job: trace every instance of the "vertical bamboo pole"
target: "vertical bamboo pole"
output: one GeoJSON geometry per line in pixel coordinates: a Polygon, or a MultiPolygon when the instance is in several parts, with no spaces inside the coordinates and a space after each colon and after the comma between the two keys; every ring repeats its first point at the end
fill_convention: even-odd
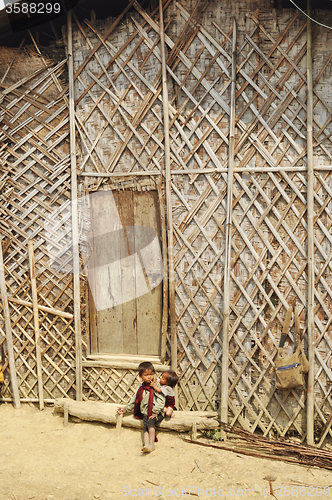
{"type": "Polygon", "coordinates": [[[34,258],[33,241],[29,239],[28,245],[29,261],[31,284],[33,305],[34,323],[35,334],[36,352],[37,378],[38,383],[39,405],[40,410],[44,410],[44,396],[43,392],[42,369],[41,351],[40,344],[39,315],[38,312],[38,302],[36,281],[35,270],[35,263],[34,258]]]}
{"type": "Polygon", "coordinates": [[[0,241],[0,284],[2,300],[4,315],[5,325],[6,339],[8,354],[8,358],[10,370],[12,390],[13,394],[13,404],[16,409],[20,408],[20,402],[16,371],[14,354],[12,334],[8,301],[5,279],[3,259],[2,246],[0,241]]]}
{"type": "Polygon", "coordinates": [[[162,317],[161,340],[161,355],[160,353],[161,362],[164,363],[166,356],[167,333],[168,325],[168,280],[167,257],[167,245],[165,213],[165,202],[162,190],[162,174],[160,180],[157,185],[158,191],[158,195],[161,221],[162,243],[163,274],[163,292],[162,317]]]}
{"type": "Polygon", "coordinates": [[[165,138],[164,144],[165,146],[165,166],[166,188],[167,221],[168,223],[168,252],[169,274],[169,299],[170,315],[171,337],[171,364],[172,370],[176,370],[177,366],[177,347],[176,324],[175,299],[175,285],[174,262],[173,235],[172,207],[171,192],[170,152],[169,120],[168,103],[168,91],[167,84],[166,61],[164,29],[163,14],[163,5],[162,0],[159,0],[159,5],[160,19],[159,23],[160,29],[160,37],[162,64],[162,79],[163,101],[164,134],[165,138]]]}
{"type": "Polygon", "coordinates": [[[80,306],[80,287],[79,264],[78,235],[78,215],[77,192],[77,176],[76,153],[75,130],[74,88],[73,54],[72,35],[72,23],[71,10],[67,15],[68,39],[68,64],[69,86],[69,105],[70,127],[70,147],[71,169],[71,193],[72,215],[73,261],[74,302],[74,316],[75,338],[76,364],[76,400],[82,401],[82,348],[81,329],[80,306]]]}
{"type": "Polygon", "coordinates": [[[230,307],[230,272],[232,229],[232,206],[233,196],[232,192],[233,182],[234,160],[235,126],[235,105],[236,83],[236,67],[237,51],[236,47],[237,37],[237,31],[236,22],[234,18],[233,27],[232,58],[231,102],[230,119],[229,148],[228,175],[227,178],[227,195],[226,218],[225,251],[224,286],[223,309],[223,328],[222,351],[221,396],[221,412],[220,417],[222,422],[227,423],[228,405],[228,372],[229,350],[229,329],[230,307]]]}
{"type": "MultiPolygon", "coordinates": [[[[308,171],[307,174],[307,216],[308,234],[307,238],[308,280],[308,296],[307,300],[308,330],[308,350],[309,366],[307,395],[307,442],[310,446],[314,444],[314,278],[314,213],[314,183],[313,160],[313,87],[312,64],[312,39],[311,20],[307,17],[307,164],[308,171]]],[[[311,16],[311,0],[307,0],[307,5],[308,15],[311,16]]]]}

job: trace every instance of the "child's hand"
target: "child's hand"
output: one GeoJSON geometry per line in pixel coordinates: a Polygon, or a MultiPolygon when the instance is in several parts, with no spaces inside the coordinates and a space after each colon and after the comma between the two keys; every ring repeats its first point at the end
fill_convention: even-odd
{"type": "Polygon", "coordinates": [[[127,412],[126,408],[119,407],[116,409],[116,413],[121,414],[125,414],[127,412]]]}

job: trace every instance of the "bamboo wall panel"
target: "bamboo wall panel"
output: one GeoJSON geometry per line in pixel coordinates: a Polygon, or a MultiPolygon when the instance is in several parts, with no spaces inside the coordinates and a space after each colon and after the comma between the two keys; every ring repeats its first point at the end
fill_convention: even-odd
{"type": "MultiPolygon", "coordinates": [[[[139,170],[160,171],[160,163],[163,157],[163,146],[161,106],[159,85],[161,68],[160,62],[151,49],[159,41],[156,33],[150,30],[146,44],[136,25],[138,21],[142,23],[142,18],[137,20],[128,14],[124,27],[128,38],[123,46],[123,27],[106,40],[86,65],[84,69],[75,81],[76,114],[81,146],[79,158],[80,171],[89,172],[134,172],[139,170]]],[[[82,65],[94,44],[101,39],[106,29],[105,23],[100,23],[100,27],[91,22],[87,21],[79,25],[74,44],[76,70],[82,65]]]]}
{"type": "MultiPolygon", "coordinates": [[[[237,23],[237,53],[234,170],[232,192],[232,218],[228,384],[229,391],[228,412],[231,424],[281,437],[291,432],[306,439],[306,394],[304,390],[276,391],[274,364],[286,310],[295,301],[299,311],[304,347],[307,353],[307,84],[307,27],[305,17],[293,9],[276,11],[270,3],[254,1],[222,2],[182,0],[178,2],[164,1],[164,13],[170,142],[173,227],[180,409],[207,410],[220,406],[224,281],[226,204],[231,92],[233,17],[237,23]]],[[[115,25],[112,20],[75,22],[74,35],[75,106],[80,196],[101,189],[141,189],[160,180],[165,189],[164,140],[159,23],[159,11],[151,12],[134,3],[133,8],[115,25]]],[[[66,97],[60,99],[62,63],[41,72],[14,88],[2,87],[1,128],[1,231],[6,237],[5,268],[9,294],[32,303],[27,260],[27,238],[34,238],[38,292],[41,303],[72,312],[72,283],[70,273],[70,232],[64,230],[69,197],[68,116],[66,97]],[[43,221],[56,209],[48,229],[57,236],[52,265],[48,263],[43,221]],[[66,266],[66,273],[60,273],[61,264],[66,266]]],[[[331,110],[331,33],[316,25],[313,32],[314,113],[315,359],[315,437],[323,443],[326,435],[332,434],[328,418],[332,409],[331,311],[332,287],[332,239],[331,110]]],[[[73,325],[71,319],[40,312],[44,396],[46,400],[60,394],[74,394],[74,370],[73,325]]],[[[32,308],[12,303],[12,327],[21,396],[38,399],[32,308]]],[[[138,382],[136,371],[97,365],[83,360],[83,398],[115,402],[128,402],[138,382]]],[[[82,281],[82,319],[88,323],[87,294],[82,281]]],[[[88,356],[88,331],[83,329],[84,356],[88,356]]],[[[89,226],[87,211],[80,215],[80,227],[89,226]]],[[[170,337],[166,344],[166,361],[170,361],[170,337]]],[[[332,25],[331,15],[316,14],[332,25]]],[[[88,259],[88,247],[82,249],[82,257],[88,259]]],[[[4,397],[11,397],[7,384],[4,397]]],[[[293,323],[289,340],[295,335],[293,323]]],[[[285,345],[291,351],[292,341],[285,345]]]]}
{"type": "MultiPolygon", "coordinates": [[[[38,304],[72,313],[72,274],[56,270],[50,261],[47,245],[49,235],[45,230],[45,220],[65,203],[70,202],[70,179],[68,145],[68,114],[66,98],[58,98],[62,87],[62,77],[67,60],[55,63],[38,55],[36,51],[30,50],[27,68],[24,64],[27,54],[15,61],[21,69],[19,82],[17,76],[18,67],[14,65],[15,83],[11,81],[11,71],[1,87],[1,121],[0,138],[1,142],[0,165],[1,172],[0,231],[5,238],[4,259],[7,290],[10,300],[10,307],[15,359],[20,395],[23,400],[38,400],[36,352],[28,252],[28,239],[34,240],[38,304]],[[20,301],[29,302],[31,306],[22,305],[20,301]]],[[[72,320],[40,310],[39,315],[42,362],[42,376],[45,400],[51,400],[58,396],[75,395],[72,365],[74,357],[72,320]]],[[[3,398],[11,398],[7,368],[6,347],[2,336],[4,366],[6,370],[6,381],[2,394],[3,398]]]]}
{"type": "Polygon", "coordinates": [[[135,392],[140,380],[138,376],[137,370],[124,370],[112,368],[96,367],[89,368],[83,367],[84,391],[84,397],[87,399],[93,399],[108,402],[118,403],[122,401],[129,401],[135,392]]]}
{"type": "MultiPolygon", "coordinates": [[[[176,305],[178,340],[179,394],[180,407],[194,410],[216,408],[220,401],[220,389],[224,254],[230,103],[233,16],[238,26],[236,93],[235,167],[232,204],[231,303],[229,354],[229,413],[232,424],[239,424],[246,428],[280,436],[292,431],[305,438],[305,391],[275,391],[274,363],[285,313],[290,302],[297,301],[306,350],[307,225],[306,218],[306,27],[305,18],[293,10],[276,11],[269,5],[263,7],[254,2],[223,2],[221,7],[215,3],[182,1],[164,5],[168,80],[176,289],[176,305]]],[[[160,172],[164,168],[163,159],[158,12],[151,14],[135,4],[135,8],[108,38],[88,62],[76,81],[78,128],[81,139],[81,162],[83,173],[160,172]],[[131,114],[131,126],[127,121],[131,114]]],[[[317,171],[315,196],[316,297],[316,414],[323,427],[331,410],[329,397],[330,364],[329,347],[331,282],[330,278],[330,173],[317,171]]],[[[330,164],[330,107],[325,77],[328,70],[331,42],[320,43],[318,52],[314,50],[315,86],[315,165],[330,164]]],[[[107,27],[102,23],[87,22],[76,30],[75,71],[79,70],[96,40],[100,40],[107,27]]],[[[84,177],[86,189],[110,183],[106,177],[84,177]]]]}
{"type": "MultiPolygon", "coordinates": [[[[327,89],[331,80],[331,74],[330,67],[332,54],[331,49],[332,36],[328,31],[320,28],[315,28],[313,35],[313,89],[314,93],[313,116],[314,120],[313,133],[313,142],[314,164],[322,166],[322,170],[316,172],[315,178],[314,195],[315,277],[315,346],[315,418],[316,432],[319,437],[319,445],[323,444],[326,435],[331,434],[328,417],[331,413],[332,407],[331,389],[332,385],[331,343],[332,337],[331,317],[332,303],[332,229],[331,194],[332,196],[332,176],[330,171],[324,170],[324,166],[331,166],[332,152],[330,136],[332,131],[331,117],[332,103],[331,93],[327,89]],[[319,64],[314,63],[319,60],[319,64]]],[[[325,21],[331,22],[331,15],[325,21]]],[[[323,23],[323,15],[318,19],[323,23]]]]}

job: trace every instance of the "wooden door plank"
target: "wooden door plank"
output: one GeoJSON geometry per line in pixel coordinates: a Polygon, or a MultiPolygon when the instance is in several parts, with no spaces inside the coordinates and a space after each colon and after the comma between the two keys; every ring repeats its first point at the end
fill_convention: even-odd
{"type": "Polygon", "coordinates": [[[99,352],[108,353],[123,353],[122,301],[120,253],[121,241],[123,237],[122,224],[118,213],[117,206],[118,193],[109,191],[94,193],[93,227],[95,268],[94,270],[95,288],[95,303],[97,311],[97,322],[99,345],[99,352]]]}
{"type": "Polygon", "coordinates": [[[136,274],[136,290],[142,290],[143,292],[142,280],[139,284],[138,277],[138,270],[142,269],[146,285],[148,292],[140,295],[138,291],[136,300],[137,308],[137,332],[138,354],[155,355],[160,355],[162,288],[161,284],[155,286],[158,281],[158,269],[161,265],[161,257],[158,261],[158,245],[160,255],[160,246],[159,242],[160,234],[159,209],[157,196],[157,192],[153,191],[146,192],[134,192],[135,247],[137,259],[136,274]]]}
{"type": "Polygon", "coordinates": [[[93,231],[93,222],[96,217],[95,211],[97,207],[94,207],[94,199],[91,195],[90,200],[90,207],[91,225],[89,233],[88,240],[91,245],[91,250],[89,258],[88,269],[88,276],[89,298],[89,308],[90,330],[90,350],[91,354],[99,352],[98,337],[97,316],[97,312],[95,302],[95,292],[96,286],[94,273],[95,265],[95,253],[93,231]]]}
{"type": "Polygon", "coordinates": [[[126,248],[121,247],[121,260],[122,282],[122,313],[123,335],[123,352],[126,354],[137,354],[137,329],[136,306],[136,282],[135,259],[134,215],[133,196],[133,191],[119,191],[118,208],[124,232],[126,248]]]}

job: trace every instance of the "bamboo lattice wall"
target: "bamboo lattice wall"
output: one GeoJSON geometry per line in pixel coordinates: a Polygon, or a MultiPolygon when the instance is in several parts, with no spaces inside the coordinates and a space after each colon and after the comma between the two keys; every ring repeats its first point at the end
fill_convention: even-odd
{"type": "MultiPolygon", "coordinates": [[[[38,393],[33,313],[28,251],[28,239],[34,240],[38,297],[40,305],[67,311],[70,318],[72,310],[72,274],[57,273],[49,263],[44,224],[49,215],[70,200],[70,180],[68,142],[68,112],[67,99],[60,97],[66,63],[65,59],[57,64],[27,48],[23,53],[16,55],[12,70],[3,81],[1,92],[1,233],[6,237],[3,245],[7,291],[11,298],[10,303],[11,319],[19,389],[22,400],[38,401],[38,393]],[[22,300],[31,305],[23,305],[22,300]]],[[[45,400],[52,400],[56,397],[75,394],[72,364],[74,355],[72,319],[40,311],[40,315],[44,394],[45,400]]],[[[4,333],[1,328],[1,344],[3,348],[4,368],[8,368],[4,333]]],[[[7,377],[1,396],[6,399],[11,397],[9,378],[7,377]]],[[[8,66],[3,66],[4,73],[8,66]]]]}
{"type": "MultiPolygon", "coordinates": [[[[237,24],[237,61],[235,107],[235,136],[230,273],[229,392],[229,414],[231,422],[250,430],[283,437],[290,430],[305,439],[306,391],[276,391],[274,381],[274,361],[288,304],[296,299],[307,350],[307,25],[304,16],[292,10],[277,11],[258,2],[181,2],[164,2],[170,143],[178,370],[180,374],[179,403],[182,409],[203,410],[219,407],[221,378],[227,177],[231,99],[233,17],[237,24]]],[[[74,24],[74,64],[77,155],[81,196],[95,190],[136,185],[138,189],[148,179],[153,183],[165,175],[164,119],[162,109],[162,71],[159,32],[159,9],[151,13],[135,5],[121,20],[87,21],[74,24]]],[[[48,268],[41,221],[69,198],[67,149],[68,113],[59,75],[65,66],[61,63],[37,77],[6,91],[1,105],[3,142],[1,173],[5,188],[1,200],[2,232],[11,239],[5,255],[8,288],[15,297],[31,302],[26,252],[28,234],[35,242],[40,301],[72,313],[72,278],[48,268]],[[52,100],[45,92],[52,87],[52,100]]],[[[315,418],[318,430],[325,424],[332,407],[331,334],[332,262],[331,212],[332,208],[330,66],[332,44],[330,32],[313,26],[314,145],[314,236],[315,418]]],[[[46,315],[41,317],[45,398],[74,393],[74,360],[72,320],[46,315]]],[[[137,381],[136,371],[104,366],[83,361],[83,398],[128,402],[137,381]]],[[[23,398],[37,398],[31,308],[11,303],[20,391],[23,398]]],[[[86,322],[86,295],[82,285],[83,318],[86,322]]],[[[167,344],[167,361],[171,356],[170,335],[167,344]]],[[[83,323],[84,347],[89,343],[83,323]]],[[[11,396],[7,385],[5,397],[11,396]]]]}

